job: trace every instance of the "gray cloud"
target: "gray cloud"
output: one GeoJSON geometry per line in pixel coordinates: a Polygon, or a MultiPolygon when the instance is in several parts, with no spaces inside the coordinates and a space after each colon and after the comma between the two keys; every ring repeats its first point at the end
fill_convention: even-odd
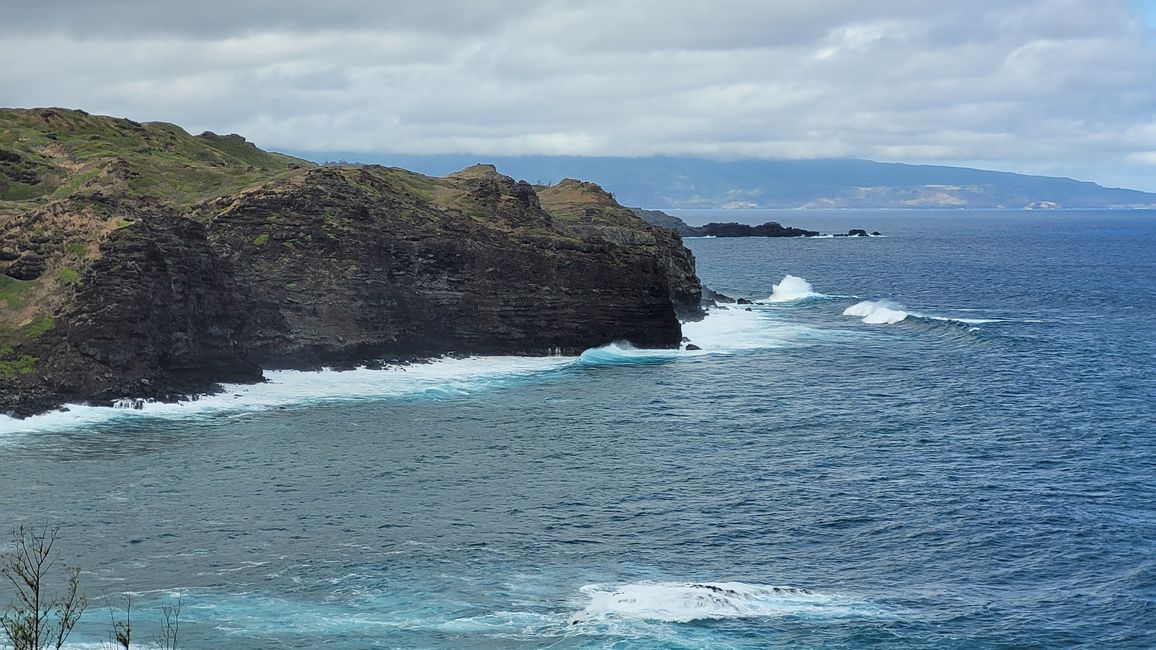
{"type": "Polygon", "coordinates": [[[1156,49],[1136,5],[1124,0],[973,0],[964,7],[935,7],[923,0],[846,0],[697,2],[666,0],[548,0],[544,2],[228,2],[170,3],[116,0],[28,3],[0,20],[0,57],[19,64],[0,68],[0,105],[63,105],[109,114],[176,122],[190,129],[243,133],[263,146],[296,150],[484,154],[553,153],[604,155],[688,154],[722,157],[857,157],[914,162],[953,162],[1086,178],[1156,190],[1156,49]]]}

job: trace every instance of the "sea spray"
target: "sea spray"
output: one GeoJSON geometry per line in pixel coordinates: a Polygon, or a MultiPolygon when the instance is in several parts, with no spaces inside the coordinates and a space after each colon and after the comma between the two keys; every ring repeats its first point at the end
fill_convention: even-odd
{"type": "Polygon", "coordinates": [[[634,365],[646,363],[661,363],[671,361],[687,355],[695,355],[694,351],[689,352],[677,350],[659,349],[643,349],[637,348],[625,342],[619,342],[586,350],[579,356],[579,363],[585,365],[634,365]]]}
{"type": "Polygon", "coordinates": [[[805,279],[788,274],[777,284],[773,285],[771,294],[767,300],[775,303],[792,302],[809,298],[826,297],[822,294],[815,292],[811,284],[805,279]]]}
{"type": "Polygon", "coordinates": [[[712,309],[703,320],[683,324],[683,334],[694,344],[709,352],[733,353],[745,350],[774,349],[797,344],[813,329],[806,326],[777,320],[766,314],[766,310],[757,308],[751,311],[735,308],[725,309],[712,309]]]}

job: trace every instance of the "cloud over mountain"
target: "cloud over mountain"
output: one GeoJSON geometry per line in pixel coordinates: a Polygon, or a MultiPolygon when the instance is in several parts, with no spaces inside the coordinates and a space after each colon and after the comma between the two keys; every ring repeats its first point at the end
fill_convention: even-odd
{"type": "Polygon", "coordinates": [[[633,155],[665,154],[722,157],[855,157],[914,162],[947,162],[1076,176],[1107,183],[1156,189],[1150,177],[1156,158],[1156,46],[1138,5],[1120,0],[974,0],[964,5],[909,0],[736,1],[711,4],[678,0],[501,2],[205,2],[181,4],[115,0],[108,2],[26,3],[0,20],[0,55],[13,64],[0,69],[0,104],[17,106],[56,105],[245,134],[264,146],[303,150],[427,153],[633,155]]]}

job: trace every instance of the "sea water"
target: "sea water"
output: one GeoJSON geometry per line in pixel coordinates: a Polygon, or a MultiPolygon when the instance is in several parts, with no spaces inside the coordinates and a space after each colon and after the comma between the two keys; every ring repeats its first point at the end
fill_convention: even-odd
{"type": "Polygon", "coordinates": [[[354,372],[270,373],[270,381],[179,405],[145,405],[141,410],[80,408],[21,421],[0,419],[0,526],[60,522],[62,560],[79,565],[92,605],[72,637],[77,647],[100,647],[108,633],[108,606],[134,594],[134,635],[144,645],[160,630],[159,607],[183,593],[181,632],[184,648],[338,648],[794,648],[1151,648],[1156,644],[1156,214],[1150,212],[847,212],[681,213],[688,221],[769,219],[828,232],[860,227],[883,232],[884,238],[690,239],[703,280],[716,290],[757,303],[719,309],[684,331],[700,351],[650,351],[612,344],[573,358],[477,358],[354,372]]]}

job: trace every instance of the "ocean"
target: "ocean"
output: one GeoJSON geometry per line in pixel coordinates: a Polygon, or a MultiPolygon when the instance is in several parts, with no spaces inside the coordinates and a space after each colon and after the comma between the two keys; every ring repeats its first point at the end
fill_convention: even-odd
{"type": "Polygon", "coordinates": [[[0,527],[59,522],[61,561],[79,565],[92,604],[71,639],[75,647],[100,647],[109,634],[109,606],[133,594],[133,632],[143,648],[160,628],[159,606],[182,594],[182,648],[1153,648],[1156,639],[1156,212],[1010,211],[679,211],[688,222],[771,219],[819,231],[880,230],[882,238],[688,239],[705,284],[756,304],[716,310],[684,331],[700,351],[646,351],[613,344],[576,357],[459,359],[385,370],[269,373],[270,383],[236,388],[195,402],[130,409],[79,408],[20,421],[0,418],[0,527]]]}

